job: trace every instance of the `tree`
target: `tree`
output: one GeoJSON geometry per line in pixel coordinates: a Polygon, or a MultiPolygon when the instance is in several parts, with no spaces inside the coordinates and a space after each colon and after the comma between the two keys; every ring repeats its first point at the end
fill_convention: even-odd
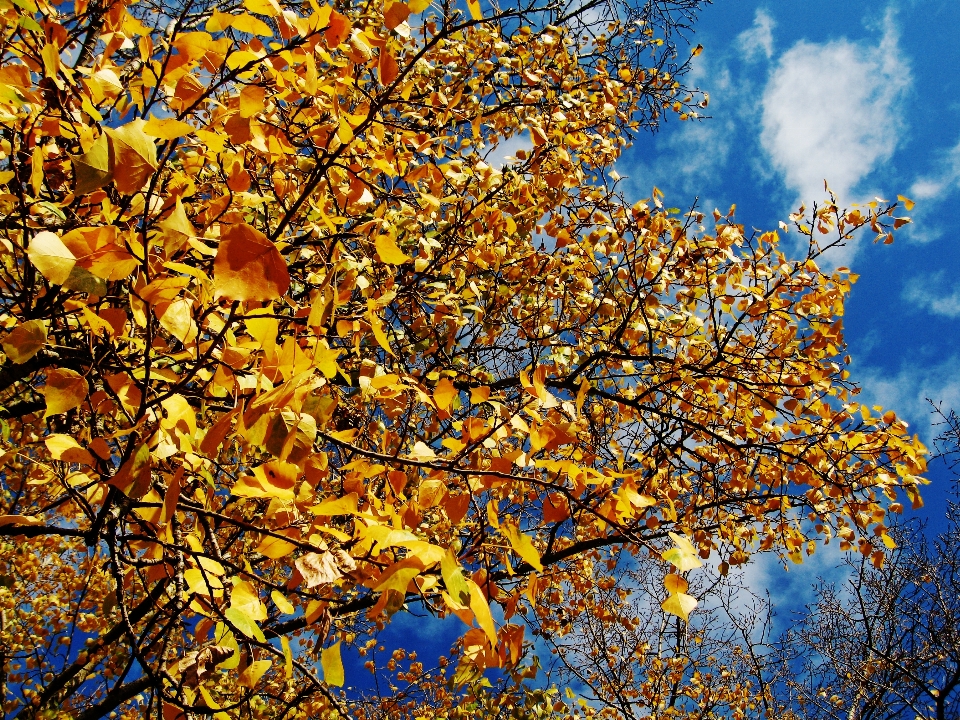
{"type": "Polygon", "coordinates": [[[537,616],[536,633],[555,655],[548,677],[559,686],[576,688],[589,707],[607,710],[611,718],[742,718],[783,717],[776,713],[773,692],[779,668],[776,662],[770,601],[753,592],[739,572],[722,575],[713,568],[702,568],[690,573],[687,593],[699,600],[698,608],[685,619],[671,612],[669,591],[664,586],[662,570],[650,558],[641,562],[629,555],[608,572],[596,573],[588,579],[590,589],[570,599],[559,612],[537,616]]]}
{"type": "MultiPolygon", "coordinates": [[[[960,510],[955,500],[948,503],[947,528],[939,537],[929,541],[924,527],[915,522],[898,526],[893,534],[898,545],[881,568],[864,562],[848,561],[849,576],[841,586],[823,584],[818,587],[817,600],[794,628],[783,637],[783,661],[797,671],[793,680],[782,685],[778,694],[783,704],[795,708],[801,717],[846,720],[947,719],[960,718],[960,600],[956,589],[960,586],[960,510]]],[[[943,431],[937,441],[937,456],[955,468],[960,444],[960,423],[955,413],[941,414],[943,431]]]]}
{"type": "Polygon", "coordinates": [[[527,648],[518,612],[548,613],[568,589],[588,590],[594,568],[615,553],[666,555],[670,611],[685,617],[694,603],[679,573],[714,552],[735,565],[757,550],[780,549],[798,562],[827,533],[878,561],[886,508],[898,510],[898,488],[916,500],[924,450],[896,417],[857,406],[845,363],[840,315],[853,276],[818,268],[819,253],[867,225],[883,236],[903,223],[892,203],[845,211],[830,203],[794,218],[810,249],[799,261],[781,254],[777,233],[747,235],[731,216],[664,209],[660,194],[632,204],[618,190],[613,165],[634,131],[656,126],[666,112],[693,119],[706,98],[684,87],[676,30],[691,20],[699,2],[457,4],[244,1],[242,6],[199,2],[18,1],[2,9],[2,346],[2,651],[4,712],[11,717],[319,717],[365,711],[344,694],[343,646],[362,650],[392,615],[414,605],[434,615],[458,615],[468,625],[447,679],[424,689],[470,685],[489,667],[517,673],[527,648]],[[510,139],[525,146],[504,166],[496,149],[510,139]]]}

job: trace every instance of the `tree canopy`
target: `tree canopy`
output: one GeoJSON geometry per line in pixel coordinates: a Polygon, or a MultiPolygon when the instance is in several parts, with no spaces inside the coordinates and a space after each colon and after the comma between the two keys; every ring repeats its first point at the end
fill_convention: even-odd
{"type": "Polygon", "coordinates": [[[549,631],[564,601],[589,606],[596,570],[622,553],[659,560],[668,613],[685,619],[697,604],[683,575],[711,556],[729,568],[758,551],[777,550],[799,563],[820,538],[836,538],[880,564],[888,510],[899,511],[901,490],[916,504],[925,450],[893,413],[857,405],[840,320],[853,275],[817,265],[821,252],[863,228],[886,238],[901,223],[895,202],[842,211],[831,201],[790,218],[805,247],[796,259],[781,251],[779,232],[749,233],[728,213],[667,209],[658,190],[638,203],[621,193],[614,164],[633,135],[671,115],[693,120],[707,99],[681,82],[691,54],[675,33],[692,19],[698,2],[516,4],[254,0],[235,5],[205,2],[15,0],[4,4],[0,77],[0,277],[2,465],[0,500],[3,708],[8,717],[318,717],[403,712],[442,715],[488,669],[522,673],[527,617],[549,631]],[[392,673],[392,688],[371,705],[345,691],[343,652],[365,652],[392,616],[412,607],[465,622],[451,666],[426,675],[421,660],[403,653],[373,670],[392,673]]]}

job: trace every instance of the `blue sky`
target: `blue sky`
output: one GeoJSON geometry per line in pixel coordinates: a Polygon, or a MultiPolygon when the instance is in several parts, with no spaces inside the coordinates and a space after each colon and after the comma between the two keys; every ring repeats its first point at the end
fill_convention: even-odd
{"type": "MultiPolygon", "coordinates": [[[[835,254],[830,260],[861,275],[849,302],[845,324],[854,376],[863,386],[863,398],[896,410],[926,442],[932,437],[928,397],[960,411],[960,246],[951,211],[960,206],[960,2],[953,0],[905,0],[885,4],[863,0],[721,0],[703,11],[690,41],[705,45],[688,80],[710,93],[709,119],[699,122],[669,121],[655,137],[642,136],[617,166],[631,195],[646,197],[654,184],[666,193],[668,205],[687,208],[696,200],[707,211],[737,203],[737,217],[745,226],[772,230],[800,205],[824,198],[824,178],[845,204],[902,194],[916,200],[912,224],[903,229],[892,246],[872,245],[869,236],[835,254]]],[[[936,520],[943,514],[946,473],[932,467],[926,510],[936,520]]]]}

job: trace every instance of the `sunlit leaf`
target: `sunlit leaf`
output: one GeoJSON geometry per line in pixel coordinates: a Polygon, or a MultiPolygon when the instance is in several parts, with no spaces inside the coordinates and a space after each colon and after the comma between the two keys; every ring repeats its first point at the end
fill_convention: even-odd
{"type": "Polygon", "coordinates": [[[324,682],[329,685],[337,687],[342,687],[345,681],[344,669],[341,657],[340,648],[341,641],[337,642],[321,651],[321,664],[323,672],[324,682]]]}
{"type": "Polygon", "coordinates": [[[76,258],[63,242],[60,237],[50,231],[41,231],[35,235],[27,250],[27,255],[33,264],[47,280],[56,285],[62,285],[69,277],[76,263],[76,258]]]}

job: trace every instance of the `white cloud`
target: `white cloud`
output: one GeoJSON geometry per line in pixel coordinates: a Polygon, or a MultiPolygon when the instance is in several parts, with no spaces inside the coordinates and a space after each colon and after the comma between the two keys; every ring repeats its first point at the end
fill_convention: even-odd
{"type": "Polygon", "coordinates": [[[909,68],[900,50],[892,14],[888,13],[884,22],[882,40],[875,46],[843,39],[821,44],[800,41],[785,53],[774,68],[763,96],[761,144],[788,187],[800,199],[809,201],[822,197],[824,178],[842,201],[850,201],[852,192],[878,165],[890,157],[898,142],[902,124],[900,117],[900,97],[910,82],[909,68]]]}
{"type": "Polygon", "coordinates": [[[752,61],[762,54],[769,61],[773,54],[773,29],[775,25],[775,21],[765,9],[760,8],[756,12],[753,26],[738,35],[736,45],[745,60],[752,61]]]}
{"type": "Polygon", "coordinates": [[[910,197],[918,202],[913,218],[914,223],[908,227],[908,237],[914,241],[924,243],[938,239],[946,233],[947,229],[942,222],[942,214],[938,210],[938,206],[946,202],[956,202],[956,194],[960,189],[960,141],[955,146],[945,151],[939,152],[936,167],[929,173],[918,178],[910,188],[910,197]]]}
{"type": "Polygon", "coordinates": [[[920,178],[914,183],[911,189],[912,199],[920,201],[934,201],[943,199],[945,195],[960,187],[960,141],[955,146],[942,155],[937,171],[928,176],[920,178]]]}
{"type": "Polygon", "coordinates": [[[903,294],[903,298],[917,307],[933,314],[953,318],[960,318],[960,283],[954,283],[951,289],[945,290],[940,289],[945,274],[941,272],[930,276],[913,278],[906,284],[903,294]]]}
{"type": "Polygon", "coordinates": [[[911,431],[919,434],[924,443],[930,446],[937,431],[931,424],[936,419],[931,415],[932,408],[928,400],[940,404],[945,408],[960,408],[960,356],[951,356],[939,362],[918,362],[903,367],[896,374],[876,368],[865,368],[856,372],[863,389],[859,401],[869,405],[876,404],[895,411],[897,415],[910,423],[911,431]]]}

